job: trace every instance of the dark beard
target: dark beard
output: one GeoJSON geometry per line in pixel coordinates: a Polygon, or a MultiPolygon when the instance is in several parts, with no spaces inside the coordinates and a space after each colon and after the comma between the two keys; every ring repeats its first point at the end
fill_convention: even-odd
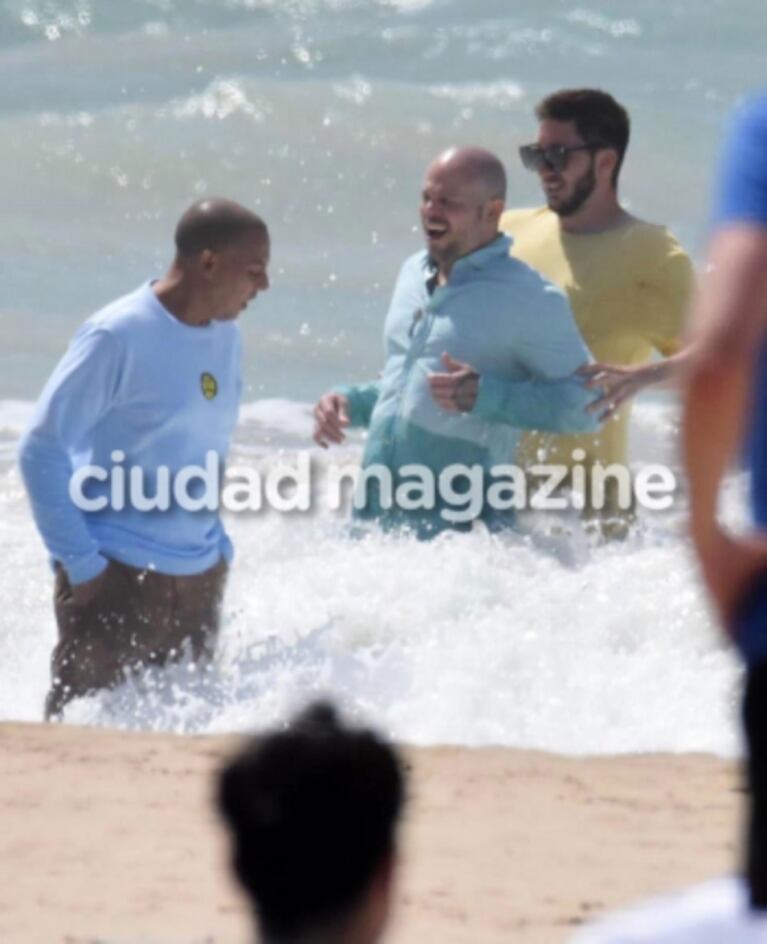
{"type": "Polygon", "coordinates": [[[593,192],[596,182],[593,160],[592,158],[589,169],[576,183],[572,195],[568,201],[558,207],[549,207],[560,217],[569,217],[576,213],[583,205],[593,192]]]}

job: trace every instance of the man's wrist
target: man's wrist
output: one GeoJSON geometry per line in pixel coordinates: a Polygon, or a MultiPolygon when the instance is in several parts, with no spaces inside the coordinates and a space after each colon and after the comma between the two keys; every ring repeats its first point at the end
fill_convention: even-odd
{"type": "Polygon", "coordinates": [[[705,560],[726,538],[726,533],[713,515],[693,515],[690,524],[690,532],[692,540],[700,557],[705,560]]]}
{"type": "Polygon", "coordinates": [[[635,378],[642,387],[654,385],[666,381],[671,372],[667,361],[658,361],[646,364],[637,369],[635,374],[635,378]]]}

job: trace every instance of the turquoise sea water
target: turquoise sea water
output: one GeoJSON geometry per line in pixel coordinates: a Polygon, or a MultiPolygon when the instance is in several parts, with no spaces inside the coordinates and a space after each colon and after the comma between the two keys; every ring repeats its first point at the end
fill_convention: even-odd
{"type": "Polygon", "coordinates": [[[244,318],[251,395],[308,400],[340,377],[364,378],[380,369],[380,319],[402,257],[419,247],[416,206],[424,165],[448,144],[482,144],[498,151],[510,166],[512,205],[537,203],[537,183],[518,166],[515,146],[534,137],[533,105],[544,93],[565,85],[601,85],[626,102],[635,130],[624,174],[623,195],[637,213],[668,223],[697,255],[704,238],[712,163],[726,110],[741,94],[764,80],[759,0],[577,3],[485,0],[0,0],[0,208],[0,399],[34,397],[74,327],[87,313],[166,266],[173,223],[186,204],[204,193],[228,194],[260,209],[274,233],[273,290],[244,318]]]}
{"type": "MultiPolygon", "coordinates": [[[[381,324],[393,279],[403,258],[420,246],[416,208],[422,172],[430,158],[450,144],[478,144],[494,149],[508,161],[512,206],[538,203],[536,181],[518,166],[515,147],[535,137],[534,103],[561,86],[596,85],[612,91],[632,112],[633,137],[623,176],[622,196],[635,213],[671,226],[697,260],[702,256],[714,162],[727,112],[740,97],[765,81],[761,2],[746,0],[551,3],[444,0],[0,0],[0,498],[5,556],[0,578],[0,717],[37,718],[54,634],[45,560],[11,463],[15,443],[36,394],[77,324],[91,311],[167,266],[174,221],[189,202],[204,194],[226,194],[260,210],[273,233],[272,288],[244,316],[248,402],[238,432],[237,455],[246,462],[273,463],[275,449],[308,448],[308,404],[333,382],[373,377],[381,367],[381,324]]],[[[228,600],[224,646],[211,676],[200,681],[186,671],[73,707],[73,719],[189,730],[219,730],[283,716],[300,693],[329,690],[409,740],[518,743],[564,750],[735,749],[735,662],[715,634],[686,551],[680,512],[649,519],[627,545],[594,549],[578,535],[494,541],[482,535],[421,546],[386,539],[350,547],[333,516],[231,521],[239,555],[228,600]]],[[[674,456],[676,413],[673,402],[649,400],[637,411],[634,456],[645,461],[674,456]]],[[[732,509],[738,508],[742,482],[732,480],[732,509]]]]}

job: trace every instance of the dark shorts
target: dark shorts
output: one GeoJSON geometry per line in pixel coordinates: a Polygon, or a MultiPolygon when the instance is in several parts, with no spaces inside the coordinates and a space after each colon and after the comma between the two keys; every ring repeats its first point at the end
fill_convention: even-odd
{"type": "Polygon", "coordinates": [[[762,572],[753,579],[742,596],[736,608],[731,628],[733,639],[745,663],[751,667],[767,662],[767,572],[762,572]]]}
{"type": "Polygon", "coordinates": [[[743,703],[743,720],[747,746],[746,764],[750,791],[750,807],[747,824],[745,872],[753,907],[763,910],[767,909],[767,661],[748,669],[746,679],[743,703]]]}
{"type": "Polygon", "coordinates": [[[746,765],[750,795],[750,807],[747,819],[745,873],[753,907],[762,910],[767,909],[767,573],[761,573],[754,578],[744,593],[736,608],[731,627],[733,639],[747,667],[743,703],[743,724],[747,748],[746,765]]]}
{"type": "Polygon", "coordinates": [[[74,602],[70,583],[63,568],[56,566],[54,605],[59,637],[52,656],[52,684],[45,705],[46,719],[58,715],[66,703],[75,698],[97,690],[111,688],[123,681],[130,670],[163,665],[188,653],[196,660],[212,655],[219,630],[221,607],[228,568],[223,558],[214,567],[200,574],[185,576],[171,576],[110,561],[92,600],[83,605],[74,602]]]}

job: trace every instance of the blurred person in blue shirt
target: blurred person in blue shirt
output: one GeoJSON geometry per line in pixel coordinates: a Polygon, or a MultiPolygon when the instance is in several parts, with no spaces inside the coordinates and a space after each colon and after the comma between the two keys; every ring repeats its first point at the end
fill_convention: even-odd
{"type": "Polygon", "coordinates": [[[724,627],[743,659],[746,669],[743,715],[750,794],[750,810],[743,875],[724,877],[644,904],[576,934],[571,944],[757,944],[767,941],[767,94],[748,101],[738,112],[728,138],[720,172],[706,273],[701,281],[694,310],[691,355],[685,391],[683,435],[684,457],[690,484],[691,532],[705,580],[724,627]],[[748,534],[733,535],[718,518],[718,503],[724,476],[731,462],[740,458],[744,444],[751,475],[751,499],[755,530],[748,534]]]}
{"type": "Polygon", "coordinates": [[[695,314],[695,356],[687,390],[684,431],[685,459],[690,480],[692,535],[705,579],[725,627],[746,664],[744,715],[751,797],[751,815],[745,868],[752,905],[767,910],[767,94],[748,101],[738,112],[728,138],[718,184],[713,233],[708,254],[708,271],[700,287],[695,314]],[[751,499],[755,530],[751,535],[733,535],[718,519],[718,500],[723,477],[730,462],[742,453],[744,445],[751,474],[751,499]]]}

